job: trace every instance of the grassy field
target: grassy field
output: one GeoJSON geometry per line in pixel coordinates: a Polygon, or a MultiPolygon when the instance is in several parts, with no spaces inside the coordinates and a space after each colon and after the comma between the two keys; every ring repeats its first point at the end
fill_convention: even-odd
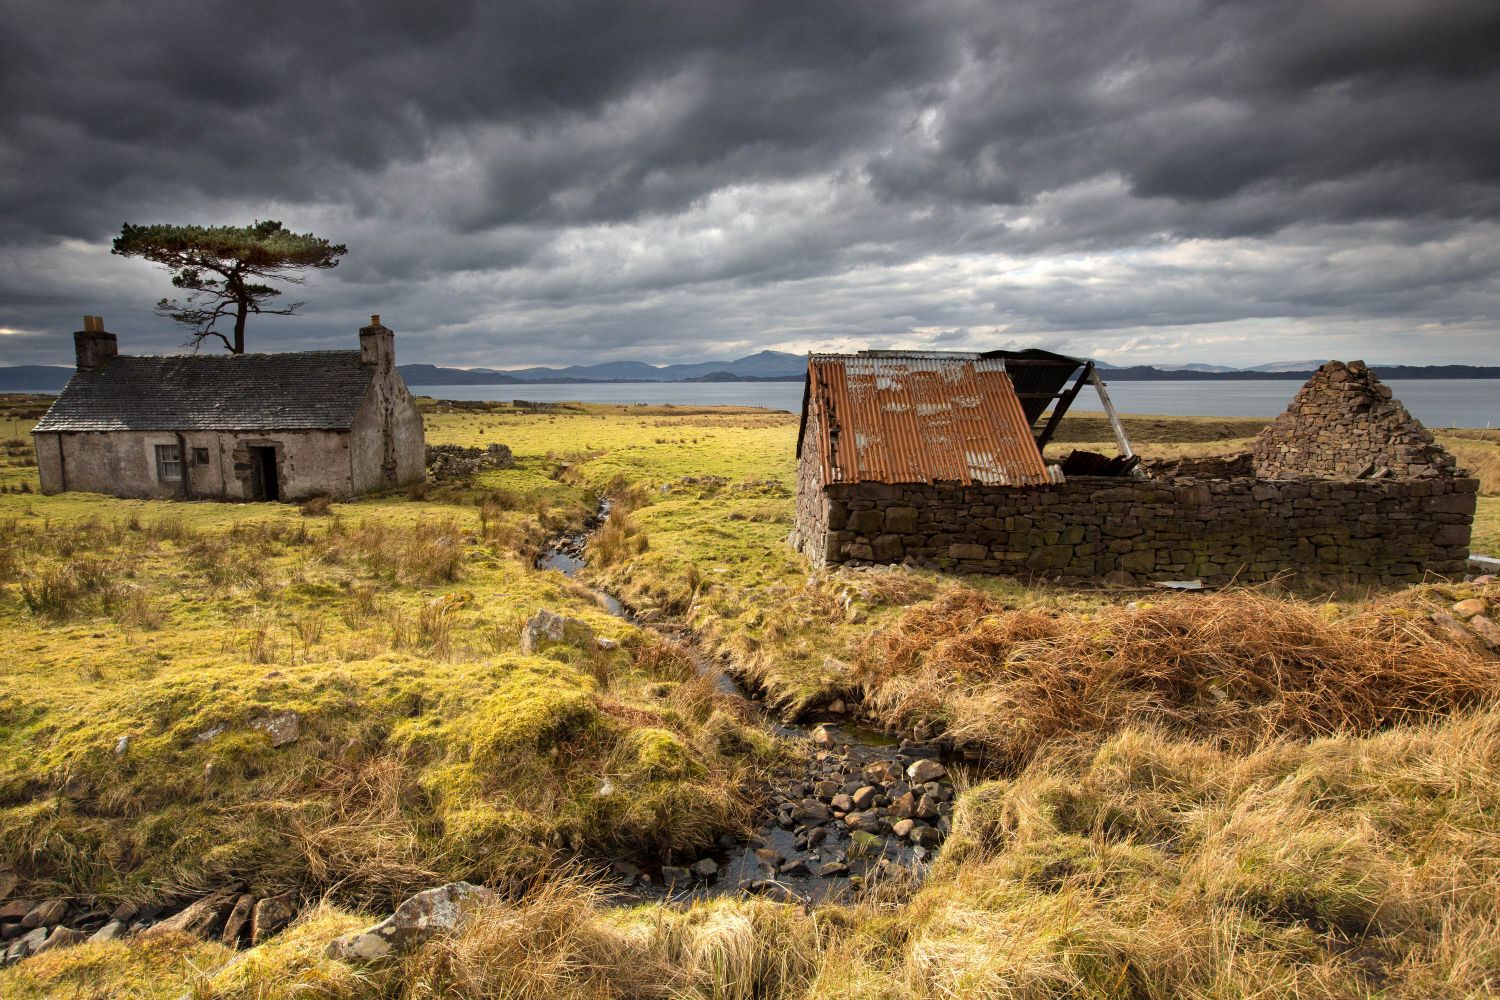
{"type": "MultiPolygon", "coordinates": [[[[479,404],[429,404],[429,442],[510,445],[518,466],[454,484],[307,511],[283,505],[150,503],[89,496],[39,497],[26,441],[10,441],[0,463],[0,624],[11,648],[0,700],[0,862],[21,876],[20,895],[91,894],[106,902],[163,898],[242,878],[262,893],[293,889],[325,902],[249,957],[184,936],[55,950],[0,973],[0,996],[279,997],[1020,997],[1479,996],[1500,988],[1500,721],[1491,704],[1500,664],[1473,642],[1456,640],[1427,616],[1463,596],[1500,602],[1500,588],[1434,587],[1315,600],[1260,592],[1175,597],[1072,590],[904,571],[815,573],[782,542],[791,527],[794,418],[760,411],[578,405],[529,412],[479,404]],[[954,834],[920,885],[894,880],[854,904],[805,910],[757,900],[615,910],[574,867],[625,854],[694,849],[747,825],[746,780],[785,752],[751,716],[698,680],[683,651],[602,612],[586,588],[529,566],[543,538],[577,527],[606,492],[621,512],[591,544],[589,576],[650,617],[690,623],[703,641],[789,713],[842,696],[890,728],[943,732],[985,751],[989,770],[960,793],[954,834]],[[330,938],[368,923],[409,892],[460,877],[513,890],[454,938],[433,942],[399,963],[358,969],[321,957],[330,938]],[[519,650],[520,625],[540,607],[578,616],[618,647],[519,650]],[[296,711],[302,735],[273,748],[261,720],[296,711]]],[[[1127,426],[1146,455],[1233,452],[1255,434],[1257,422],[1140,417],[1127,426]]],[[[1485,481],[1475,549],[1500,538],[1500,433],[1440,435],[1485,481]]],[[[1103,422],[1077,418],[1060,448],[1107,440],[1103,422]]],[[[36,404],[10,400],[0,418],[25,423],[36,404]]]]}

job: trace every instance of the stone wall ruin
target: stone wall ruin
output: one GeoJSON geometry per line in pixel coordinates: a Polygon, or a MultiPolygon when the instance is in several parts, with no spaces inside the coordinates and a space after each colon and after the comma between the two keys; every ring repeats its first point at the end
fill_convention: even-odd
{"type": "Polygon", "coordinates": [[[1479,483],[1456,468],[1453,460],[1362,363],[1329,362],[1302,388],[1287,411],[1261,433],[1251,455],[1145,463],[1143,477],[1071,477],[1062,484],[1037,488],[950,484],[824,483],[816,451],[805,450],[799,463],[797,528],[791,541],[816,565],[902,562],[953,571],[1128,584],[1198,578],[1208,585],[1264,582],[1287,573],[1379,585],[1403,584],[1428,575],[1464,575],[1479,483]]]}

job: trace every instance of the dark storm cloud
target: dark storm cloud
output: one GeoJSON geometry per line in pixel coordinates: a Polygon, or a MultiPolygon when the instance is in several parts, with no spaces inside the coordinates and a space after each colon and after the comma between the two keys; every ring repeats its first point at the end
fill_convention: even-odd
{"type": "Polygon", "coordinates": [[[75,3],[11,0],[0,15],[7,51],[0,78],[0,362],[65,359],[64,333],[82,312],[104,312],[132,329],[132,349],[170,350],[181,338],[148,313],[167,283],[143,265],[106,256],[120,222],[282,220],[350,244],[347,261],[309,286],[307,316],[259,323],[257,347],[340,343],[360,313],[377,307],[403,330],[405,356],[452,363],[520,364],[615,356],[668,358],[884,340],[960,346],[1039,338],[1097,349],[1190,351],[1234,328],[1261,331],[1238,350],[1248,363],[1308,349],[1266,343],[1265,331],[1366,330],[1373,354],[1478,356],[1500,309],[1492,252],[1500,208],[1500,7],[1491,0],[872,2],[595,2],[75,3]]]}

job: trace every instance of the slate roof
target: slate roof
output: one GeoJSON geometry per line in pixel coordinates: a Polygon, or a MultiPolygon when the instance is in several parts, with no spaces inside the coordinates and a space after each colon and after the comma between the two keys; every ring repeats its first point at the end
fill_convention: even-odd
{"type": "Polygon", "coordinates": [[[36,426],[35,431],[200,430],[245,431],[300,430],[348,430],[374,376],[373,369],[360,363],[359,351],[316,351],[272,354],[155,356],[114,356],[95,370],[76,372],[53,405],[36,426]]]}
{"type": "Polygon", "coordinates": [[[1036,487],[1053,482],[1002,358],[963,353],[872,351],[854,355],[811,354],[803,414],[803,433],[814,432],[825,484],[868,482],[899,483],[951,482],[1036,487]]]}

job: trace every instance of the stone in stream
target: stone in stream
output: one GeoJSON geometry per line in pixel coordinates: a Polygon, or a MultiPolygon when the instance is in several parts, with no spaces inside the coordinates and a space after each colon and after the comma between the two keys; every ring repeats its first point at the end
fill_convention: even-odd
{"type": "Polygon", "coordinates": [[[924,793],[918,802],[913,816],[920,819],[933,819],[939,815],[939,807],[942,802],[930,793],[924,793]]]}
{"type": "Polygon", "coordinates": [[[105,942],[117,939],[124,934],[126,927],[124,922],[117,920],[111,920],[100,928],[89,938],[90,942],[105,942]]]}
{"type": "Polygon", "coordinates": [[[870,808],[879,792],[875,787],[866,785],[860,788],[850,797],[855,810],[865,810],[870,808]]]}
{"type": "Polygon", "coordinates": [[[792,817],[795,821],[808,825],[818,825],[829,821],[832,817],[828,806],[814,799],[804,799],[792,810],[792,817]]]}
{"type": "Polygon", "coordinates": [[[914,816],[917,809],[918,799],[914,792],[909,791],[892,801],[888,811],[891,816],[897,819],[906,819],[914,816]]]}
{"type": "Polygon", "coordinates": [[[845,863],[837,861],[830,861],[820,866],[817,873],[820,877],[827,878],[834,877],[845,874],[849,871],[849,866],[845,863]]]}
{"type": "Polygon", "coordinates": [[[839,782],[831,780],[820,780],[814,784],[814,792],[818,798],[826,802],[830,800],[841,792],[841,786],[839,782]]]}
{"type": "Polygon", "coordinates": [[[833,797],[831,801],[831,807],[834,812],[840,814],[851,812],[855,809],[851,795],[841,793],[833,797]]]}
{"type": "Polygon", "coordinates": [[[126,902],[122,902],[111,911],[109,915],[109,921],[126,924],[138,914],[138,908],[134,903],[126,902]]]}
{"type": "Polygon", "coordinates": [[[389,918],[364,930],[341,936],[328,943],[326,957],[347,962],[368,962],[393,956],[442,932],[452,932],[462,925],[469,909],[494,897],[490,890],[465,882],[455,882],[421,892],[404,901],[389,918]]]}
{"type": "Polygon", "coordinates": [[[777,851],[771,848],[756,848],[754,853],[759,863],[775,870],[783,863],[784,859],[782,855],[777,851]]]}
{"type": "Polygon", "coordinates": [[[942,837],[938,830],[930,826],[922,825],[913,828],[909,835],[909,839],[914,843],[925,848],[936,847],[941,841],[942,837]]]}
{"type": "Polygon", "coordinates": [[[706,881],[715,877],[719,870],[716,862],[709,858],[703,858],[694,863],[691,867],[691,871],[699,878],[706,881]]]}
{"type": "Polygon", "coordinates": [[[906,839],[916,824],[914,820],[909,818],[905,818],[897,821],[892,827],[892,834],[899,838],[906,839]]]}
{"type": "Polygon", "coordinates": [[[823,843],[829,834],[829,831],[823,827],[818,827],[809,831],[806,841],[806,845],[809,849],[817,847],[823,843]]]}
{"type": "Polygon", "coordinates": [[[873,834],[881,831],[882,825],[881,817],[873,811],[850,813],[845,817],[845,821],[851,831],[865,832],[873,834]]]}
{"type": "Polygon", "coordinates": [[[807,900],[789,888],[776,881],[768,879],[746,880],[740,884],[740,888],[745,892],[762,896],[773,901],[790,904],[805,904],[807,900]]]}
{"type": "Polygon", "coordinates": [[[795,877],[807,876],[810,872],[807,860],[803,858],[797,858],[789,861],[782,865],[779,870],[780,874],[795,877]]]}
{"type": "Polygon", "coordinates": [[[812,730],[809,737],[815,744],[826,747],[830,747],[835,745],[836,741],[831,731],[825,726],[819,725],[812,730]]]}
{"type": "Polygon", "coordinates": [[[37,901],[33,899],[14,899],[0,906],[0,922],[7,921],[19,921],[37,905],[37,901]]]}
{"type": "Polygon", "coordinates": [[[5,953],[5,959],[7,963],[18,961],[31,955],[47,940],[48,930],[43,927],[37,927],[30,930],[24,935],[12,941],[5,953]]]}
{"type": "Polygon", "coordinates": [[[675,866],[663,866],[661,870],[663,883],[670,889],[677,885],[689,885],[692,880],[692,874],[688,869],[675,866]]]}
{"type": "Polygon", "coordinates": [[[38,954],[59,948],[67,947],[84,942],[88,939],[88,935],[81,931],[61,926],[55,926],[44,942],[34,949],[33,954],[38,954]]]}
{"type": "Polygon", "coordinates": [[[37,904],[20,920],[23,928],[35,928],[54,924],[61,920],[66,913],[68,906],[67,901],[59,898],[52,898],[37,904]]]}
{"type": "Polygon", "coordinates": [[[907,769],[907,776],[913,784],[924,784],[931,781],[937,781],[946,776],[946,767],[934,760],[924,758],[914,761],[907,769]]]}
{"type": "Polygon", "coordinates": [[[901,769],[899,764],[893,761],[883,760],[873,762],[865,766],[863,770],[864,777],[870,781],[882,784],[889,784],[898,780],[901,775],[901,769]]]}

